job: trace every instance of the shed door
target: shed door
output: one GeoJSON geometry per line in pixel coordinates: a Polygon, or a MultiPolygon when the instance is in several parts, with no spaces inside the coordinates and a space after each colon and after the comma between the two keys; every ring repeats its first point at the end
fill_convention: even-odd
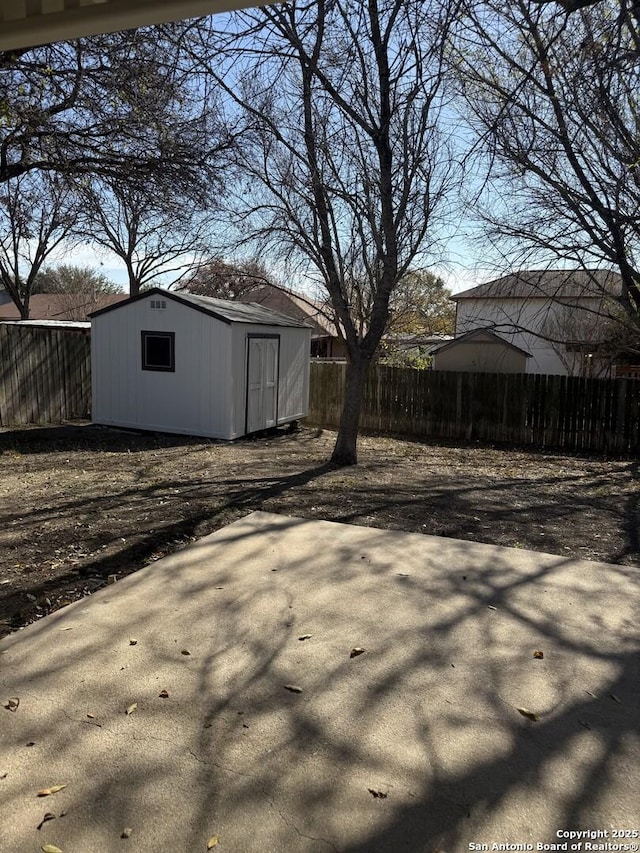
{"type": "Polygon", "coordinates": [[[278,380],[279,336],[271,337],[252,337],[248,338],[247,403],[247,419],[246,432],[250,433],[276,426],[277,420],[278,380]]]}

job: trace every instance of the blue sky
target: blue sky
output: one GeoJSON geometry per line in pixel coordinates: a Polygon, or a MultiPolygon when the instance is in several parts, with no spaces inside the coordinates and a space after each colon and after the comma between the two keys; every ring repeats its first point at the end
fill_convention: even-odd
{"type": "MultiPolygon", "coordinates": [[[[498,261],[489,264],[485,253],[483,264],[476,254],[479,250],[472,236],[473,230],[469,224],[459,223],[459,227],[443,248],[444,261],[431,268],[444,279],[450,289],[455,293],[501,274],[498,261]]],[[[52,266],[62,263],[89,267],[99,272],[126,290],[128,279],[124,265],[116,255],[110,252],[87,245],[74,246],[67,252],[62,248],[51,261],[52,266]]],[[[305,289],[303,280],[293,283],[282,280],[284,284],[295,289],[305,289]]],[[[168,286],[174,277],[169,276],[153,282],[159,286],[168,286]]]]}

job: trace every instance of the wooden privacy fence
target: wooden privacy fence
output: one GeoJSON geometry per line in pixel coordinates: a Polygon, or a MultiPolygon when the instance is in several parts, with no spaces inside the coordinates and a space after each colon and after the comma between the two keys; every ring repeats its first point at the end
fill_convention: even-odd
{"type": "Polygon", "coordinates": [[[63,329],[5,324],[0,324],[0,426],[61,422],[68,419],[89,417],[91,401],[90,336],[88,330],[63,329]]]}
{"type": "MultiPolygon", "coordinates": [[[[504,442],[570,450],[636,453],[640,451],[640,381],[635,379],[591,379],[550,375],[470,373],[419,370],[375,366],[370,369],[366,384],[361,426],[366,429],[431,438],[504,442]]],[[[311,363],[309,422],[333,428],[338,425],[343,398],[346,364],[311,363]]]]}

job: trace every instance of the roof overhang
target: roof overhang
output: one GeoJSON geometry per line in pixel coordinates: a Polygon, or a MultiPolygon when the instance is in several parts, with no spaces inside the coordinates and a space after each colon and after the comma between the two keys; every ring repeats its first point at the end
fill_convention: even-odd
{"type": "Polygon", "coordinates": [[[122,30],[196,17],[242,8],[261,5],[260,0],[0,0],[0,50],[9,51],[57,41],[122,30]]]}

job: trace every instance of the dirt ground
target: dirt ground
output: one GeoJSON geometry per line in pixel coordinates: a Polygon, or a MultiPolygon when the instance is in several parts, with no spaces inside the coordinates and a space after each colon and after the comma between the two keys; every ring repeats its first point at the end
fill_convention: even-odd
{"type": "Polygon", "coordinates": [[[359,446],[360,465],[338,470],[327,463],[336,433],[308,429],[226,444],[181,437],[129,433],[77,424],[0,432],[0,636],[17,629],[254,510],[265,511],[500,544],[601,561],[640,565],[640,481],[638,460],[567,455],[481,446],[451,446],[381,437],[362,437],[359,446]]]}

